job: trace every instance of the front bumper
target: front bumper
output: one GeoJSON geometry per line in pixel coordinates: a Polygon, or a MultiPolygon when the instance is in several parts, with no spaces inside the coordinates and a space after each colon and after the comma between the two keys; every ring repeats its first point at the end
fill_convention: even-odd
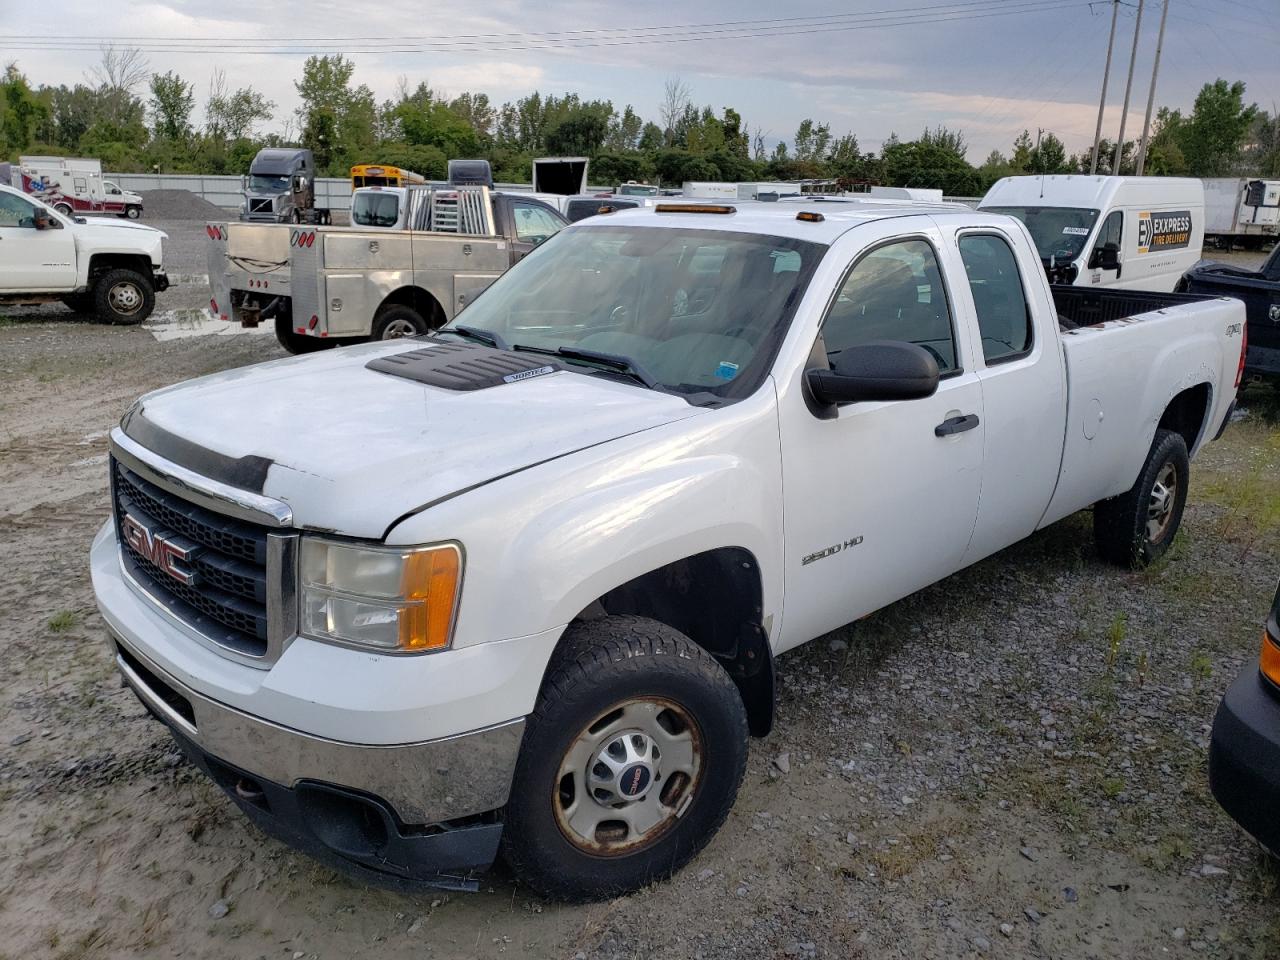
{"type": "Polygon", "coordinates": [[[124,681],[154,717],[164,723],[186,755],[235,801],[242,811],[265,832],[326,863],[363,878],[396,886],[421,885],[467,888],[474,886],[473,872],[487,867],[496,855],[502,827],[495,813],[505,802],[524,727],[523,719],[443,740],[379,747],[326,740],[260,720],[212,700],[183,685],[111,632],[112,650],[124,681]],[[473,812],[423,823],[424,810],[439,814],[466,810],[473,812]]]}
{"type": "Polygon", "coordinates": [[[1214,719],[1209,752],[1209,781],[1212,792],[1224,810],[1267,849],[1280,852],[1280,818],[1276,812],[1280,807],[1280,696],[1259,673],[1255,663],[1244,670],[1227,691],[1214,719]]]}
{"type": "Polygon", "coordinates": [[[170,285],[170,281],[166,273],[162,270],[154,270],[152,277],[153,289],[157,292],[162,292],[168,289],[170,285]]]}

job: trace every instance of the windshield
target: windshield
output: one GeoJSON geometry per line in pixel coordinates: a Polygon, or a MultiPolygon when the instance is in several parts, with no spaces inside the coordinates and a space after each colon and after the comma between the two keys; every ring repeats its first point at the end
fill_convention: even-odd
{"type": "MultiPolygon", "coordinates": [[[[630,360],[662,388],[685,394],[710,394],[728,398],[748,395],[763,379],[792,314],[826,246],[805,241],[733,232],[613,225],[563,230],[502,276],[456,318],[460,326],[498,335],[501,344],[555,350],[562,348],[608,354],[630,360]]],[[[565,360],[576,368],[616,376],[584,361],[565,360]]]]}
{"type": "Polygon", "coordinates": [[[1099,209],[1056,207],[981,207],[982,212],[1007,214],[1021,220],[1027,227],[1037,247],[1041,259],[1047,262],[1052,258],[1059,264],[1075,260],[1081,253],[1099,215],[1099,209]]]}
{"type": "Polygon", "coordinates": [[[351,220],[353,224],[365,226],[387,227],[396,225],[398,215],[398,198],[396,194],[386,193],[358,193],[353,196],[351,211],[351,220]]]}
{"type": "Polygon", "coordinates": [[[623,184],[618,187],[616,194],[623,196],[640,196],[645,197],[658,195],[658,187],[645,184],[623,184]]]}
{"type": "Polygon", "coordinates": [[[288,190],[290,179],[288,175],[251,174],[249,178],[249,189],[254,192],[263,193],[276,193],[288,190]]]}

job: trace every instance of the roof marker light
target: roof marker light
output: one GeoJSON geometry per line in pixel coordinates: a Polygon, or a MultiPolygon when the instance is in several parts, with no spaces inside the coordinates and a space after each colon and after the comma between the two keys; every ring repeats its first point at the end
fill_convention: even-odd
{"type": "Polygon", "coordinates": [[[818,223],[824,222],[825,218],[822,213],[807,211],[802,211],[797,214],[795,219],[798,221],[818,223]]]}
{"type": "Polygon", "coordinates": [[[728,205],[700,204],[659,204],[654,207],[656,213],[683,213],[716,214],[724,215],[736,213],[736,208],[728,205]]]}

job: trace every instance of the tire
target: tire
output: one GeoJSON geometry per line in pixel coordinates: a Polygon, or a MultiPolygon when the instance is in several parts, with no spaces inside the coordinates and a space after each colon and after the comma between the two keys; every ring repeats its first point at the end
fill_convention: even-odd
{"type": "Polygon", "coordinates": [[[292,330],[288,321],[278,317],[275,321],[275,332],[277,340],[284,349],[291,354],[297,355],[312,353],[328,349],[337,345],[336,341],[298,334],[292,330]]]}
{"type": "Polygon", "coordinates": [[[94,312],[100,321],[111,324],[128,325],[141,323],[153,312],[155,300],[155,294],[150,279],[135,270],[120,268],[108,271],[97,278],[92,289],[94,312]]]}
{"type": "Polygon", "coordinates": [[[299,224],[302,222],[302,218],[300,212],[295,208],[290,215],[290,222],[294,224],[299,224]]]}
{"type": "Polygon", "coordinates": [[[141,207],[134,205],[126,206],[125,215],[128,219],[136,220],[140,218],[142,211],[141,207]]]}
{"type": "Polygon", "coordinates": [[[528,720],[506,810],[501,852],[518,880],[547,898],[577,902],[604,899],[631,892],[674,873],[694,857],[721,827],[736,797],[746,768],[748,727],[742,698],[726,671],[707,653],[674,628],[646,618],[615,615],[571,626],[551,662],[535,707],[528,720]],[[592,793],[611,800],[603,804],[586,792],[583,785],[600,772],[611,776],[593,781],[592,793]]]}
{"type": "Polygon", "coordinates": [[[54,209],[65,216],[70,217],[73,215],[73,209],[70,204],[63,202],[54,205],[54,209]]]}
{"type": "Polygon", "coordinates": [[[1184,438],[1176,432],[1158,429],[1138,480],[1125,494],[1094,504],[1094,535],[1098,551],[1103,558],[1118,565],[1132,569],[1143,569],[1165,554],[1176,536],[1185,506],[1189,479],[1189,456],[1184,438]]]}
{"type": "Polygon", "coordinates": [[[393,304],[380,311],[375,317],[372,329],[371,340],[385,340],[424,335],[430,332],[431,328],[422,314],[410,306],[399,304],[393,304]]]}

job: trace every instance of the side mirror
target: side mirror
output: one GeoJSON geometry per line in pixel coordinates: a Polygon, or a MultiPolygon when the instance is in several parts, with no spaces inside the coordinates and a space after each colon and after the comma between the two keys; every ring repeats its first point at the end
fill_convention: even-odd
{"type": "Polygon", "coordinates": [[[1090,269],[1116,270],[1120,269],[1119,252],[1118,244],[1113,243],[1107,243],[1095,249],[1091,258],[1090,269]]]}
{"type": "Polygon", "coordinates": [[[831,370],[811,369],[805,374],[809,390],[821,404],[835,404],[844,402],[905,400],[929,397],[936,392],[940,376],[936,359],[921,346],[901,341],[876,341],[850,347],[837,354],[831,370]]]}
{"type": "Polygon", "coordinates": [[[296,176],[294,179],[294,191],[300,191],[305,190],[307,183],[305,176],[296,176]]]}

